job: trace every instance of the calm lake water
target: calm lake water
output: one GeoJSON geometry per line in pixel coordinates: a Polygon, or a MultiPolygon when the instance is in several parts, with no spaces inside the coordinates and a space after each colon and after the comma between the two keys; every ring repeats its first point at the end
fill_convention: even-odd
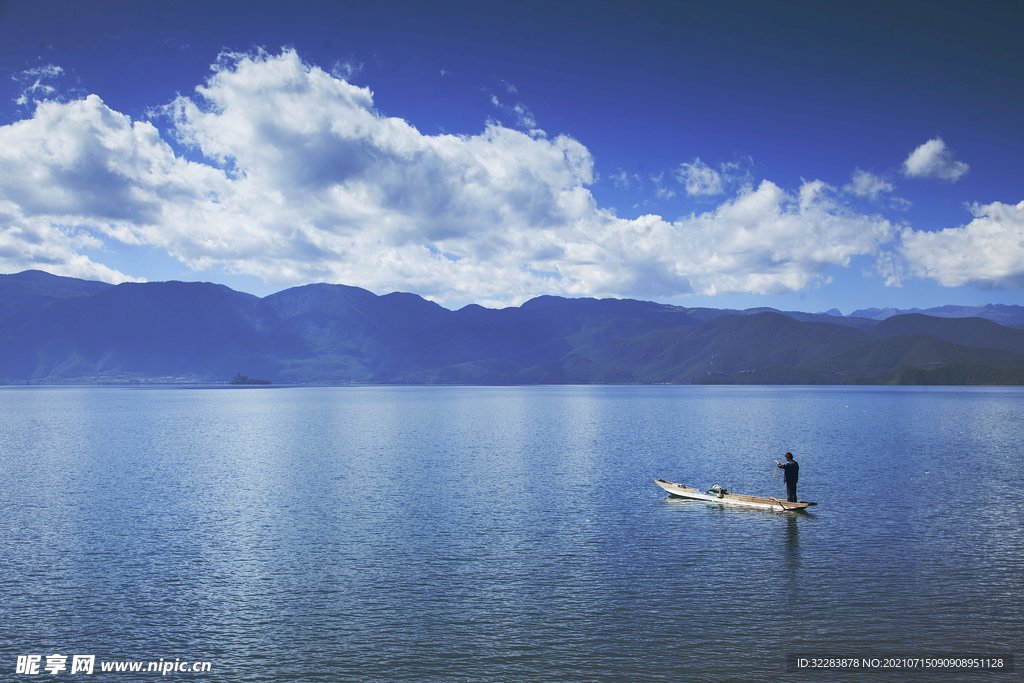
{"type": "Polygon", "coordinates": [[[260,681],[735,681],[1020,680],[1024,662],[1024,391],[1015,388],[666,387],[88,388],[0,388],[0,679],[152,680],[156,673],[101,673],[100,661],[208,661],[210,673],[168,673],[175,680],[260,681]],[[745,511],[671,498],[653,483],[658,477],[705,488],[718,483],[744,493],[785,496],[772,462],[789,450],[801,464],[800,498],[820,503],[807,514],[745,511]],[[1016,653],[1015,673],[787,670],[787,656],[844,657],[994,656],[1016,653]],[[56,675],[15,675],[18,655],[68,655],[67,669],[56,675]],[[94,675],[70,674],[73,654],[95,655],[94,675]]]}

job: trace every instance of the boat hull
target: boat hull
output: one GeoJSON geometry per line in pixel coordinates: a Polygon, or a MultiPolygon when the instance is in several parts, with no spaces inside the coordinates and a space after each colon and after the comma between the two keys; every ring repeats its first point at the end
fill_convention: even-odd
{"type": "Polygon", "coordinates": [[[698,489],[660,479],[655,482],[662,488],[673,496],[704,501],[721,505],[778,511],[794,511],[805,510],[810,506],[817,505],[817,503],[804,501],[792,502],[784,501],[771,497],[762,497],[728,493],[718,495],[704,492],[698,489]]]}

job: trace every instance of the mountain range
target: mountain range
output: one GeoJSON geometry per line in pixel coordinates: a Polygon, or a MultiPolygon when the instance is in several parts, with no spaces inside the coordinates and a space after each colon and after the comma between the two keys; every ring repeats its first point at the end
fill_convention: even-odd
{"type": "Polygon", "coordinates": [[[574,383],[801,384],[1024,384],[1024,308],[1017,306],[955,307],[909,312],[870,309],[845,317],[834,311],[819,313],[689,308],[635,300],[537,297],[516,308],[492,309],[472,305],[453,311],[410,293],[376,294],[356,287],[326,284],[299,286],[261,298],[212,283],[155,282],[113,285],[29,271],[0,277],[0,384],[144,383],[225,383],[240,373],[280,384],[557,384],[574,383]]]}

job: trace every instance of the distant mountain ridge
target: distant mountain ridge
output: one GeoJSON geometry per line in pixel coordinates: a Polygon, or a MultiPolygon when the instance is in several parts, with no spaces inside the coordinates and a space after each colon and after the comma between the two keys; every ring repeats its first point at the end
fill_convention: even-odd
{"type": "MultiPolygon", "coordinates": [[[[922,314],[934,317],[951,318],[961,318],[974,317],[987,319],[1005,326],[1024,325],[1024,306],[997,304],[988,304],[983,306],[965,306],[949,305],[925,309],[906,309],[880,308],[859,309],[850,314],[850,317],[862,318],[881,321],[892,317],[910,314],[922,314]]],[[[833,309],[838,314],[839,312],[833,309]]]]}
{"type": "MultiPolygon", "coordinates": [[[[102,282],[88,281],[52,275],[43,271],[32,270],[12,275],[0,275],[0,326],[5,321],[11,324],[25,316],[31,316],[38,310],[59,301],[78,297],[94,295],[113,286],[102,282]]],[[[4,330],[0,327],[0,334],[4,330]]]]}
{"type": "Polygon", "coordinates": [[[275,384],[438,384],[691,383],[726,384],[943,383],[1019,383],[1024,369],[1024,331],[982,318],[937,317],[918,313],[876,318],[755,309],[741,311],[684,307],[634,300],[537,297],[516,308],[489,309],[473,304],[453,312],[408,292],[380,296],[354,286],[318,284],[295,287],[261,298],[211,283],[158,282],[111,285],[29,271],[0,277],[0,383],[224,383],[239,375],[266,378],[275,384]]]}

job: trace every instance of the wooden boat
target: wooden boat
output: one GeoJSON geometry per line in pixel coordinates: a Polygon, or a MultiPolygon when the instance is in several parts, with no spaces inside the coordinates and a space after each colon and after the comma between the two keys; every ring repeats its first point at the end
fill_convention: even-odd
{"type": "Polygon", "coordinates": [[[771,497],[762,497],[728,493],[723,490],[703,492],[699,489],[659,479],[655,482],[673,496],[699,500],[725,505],[779,511],[785,511],[804,510],[810,506],[818,505],[816,502],[790,502],[771,497]]]}

